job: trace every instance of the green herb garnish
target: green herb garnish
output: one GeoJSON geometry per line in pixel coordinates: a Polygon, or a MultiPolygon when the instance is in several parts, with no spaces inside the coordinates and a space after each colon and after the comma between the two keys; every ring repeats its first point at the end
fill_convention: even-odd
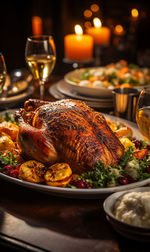
{"type": "Polygon", "coordinates": [[[4,121],[10,122],[16,124],[18,123],[16,122],[13,114],[7,111],[6,111],[4,115],[0,115],[0,123],[2,123],[4,121]]]}
{"type": "Polygon", "coordinates": [[[89,69],[86,69],[84,72],[79,75],[79,79],[82,80],[87,80],[91,77],[93,77],[93,74],[91,74],[89,69]]]}
{"type": "Polygon", "coordinates": [[[15,168],[18,164],[17,159],[19,156],[20,155],[16,155],[9,151],[4,151],[6,152],[0,152],[0,166],[1,168],[7,165],[13,165],[15,168]]]}
{"type": "Polygon", "coordinates": [[[135,64],[130,64],[127,66],[131,69],[139,69],[139,66],[135,64]]]}

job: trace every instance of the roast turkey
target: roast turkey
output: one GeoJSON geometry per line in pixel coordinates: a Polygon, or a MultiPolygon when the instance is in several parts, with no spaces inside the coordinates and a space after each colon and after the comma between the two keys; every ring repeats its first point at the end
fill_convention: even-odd
{"type": "Polygon", "coordinates": [[[74,172],[80,173],[92,169],[96,161],[101,161],[105,164],[110,165],[116,165],[121,157],[124,153],[124,148],[117,137],[112,131],[108,125],[104,117],[101,113],[95,111],[91,108],[87,106],[84,102],[77,100],[66,99],[54,102],[50,102],[30,99],[24,103],[24,108],[17,112],[16,113],[16,119],[19,124],[19,131],[18,140],[24,156],[41,162],[49,165],[58,162],[65,162],[69,164],[74,172]]]}

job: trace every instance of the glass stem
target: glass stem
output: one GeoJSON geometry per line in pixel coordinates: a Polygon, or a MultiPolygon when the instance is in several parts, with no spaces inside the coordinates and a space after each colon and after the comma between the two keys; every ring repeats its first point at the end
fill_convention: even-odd
{"type": "Polygon", "coordinates": [[[40,81],[40,99],[43,100],[44,100],[44,82],[42,81],[40,81]]]}

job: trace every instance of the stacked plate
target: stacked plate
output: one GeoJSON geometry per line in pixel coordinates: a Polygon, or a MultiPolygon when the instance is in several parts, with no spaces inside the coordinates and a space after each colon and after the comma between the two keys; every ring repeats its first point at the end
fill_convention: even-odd
{"type": "Polygon", "coordinates": [[[68,98],[81,100],[83,101],[89,106],[96,109],[106,109],[111,110],[113,107],[113,97],[111,96],[110,95],[105,97],[105,96],[99,94],[98,96],[87,94],[75,89],[64,80],[62,80],[56,83],[52,86],[49,89],[50,94],[56,99],[61,99],[68,98]]]}

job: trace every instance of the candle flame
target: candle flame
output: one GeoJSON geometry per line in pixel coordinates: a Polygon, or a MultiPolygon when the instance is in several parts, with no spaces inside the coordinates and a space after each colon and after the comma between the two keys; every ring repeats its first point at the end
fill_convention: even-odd
{"type": "Polygon", "coordinates": [[[82,27],[79,25],[75,25],[75,33],[78,35],[82,35],[83,33],[82,27]]]}
{"type": "Polygon", "coordinates": [[[96,28],[100,28],[102,25],[102,23],[100,19],[98,18],[94,18],[93,21],[94,25],[96,28]]]}
{"type": "Polygon", "coordinates": [[[139,14],[139,11],[138,10],[134,8],[134,9],[131,10],[131,14],[133,18],[138,18],[139,14]]]}

